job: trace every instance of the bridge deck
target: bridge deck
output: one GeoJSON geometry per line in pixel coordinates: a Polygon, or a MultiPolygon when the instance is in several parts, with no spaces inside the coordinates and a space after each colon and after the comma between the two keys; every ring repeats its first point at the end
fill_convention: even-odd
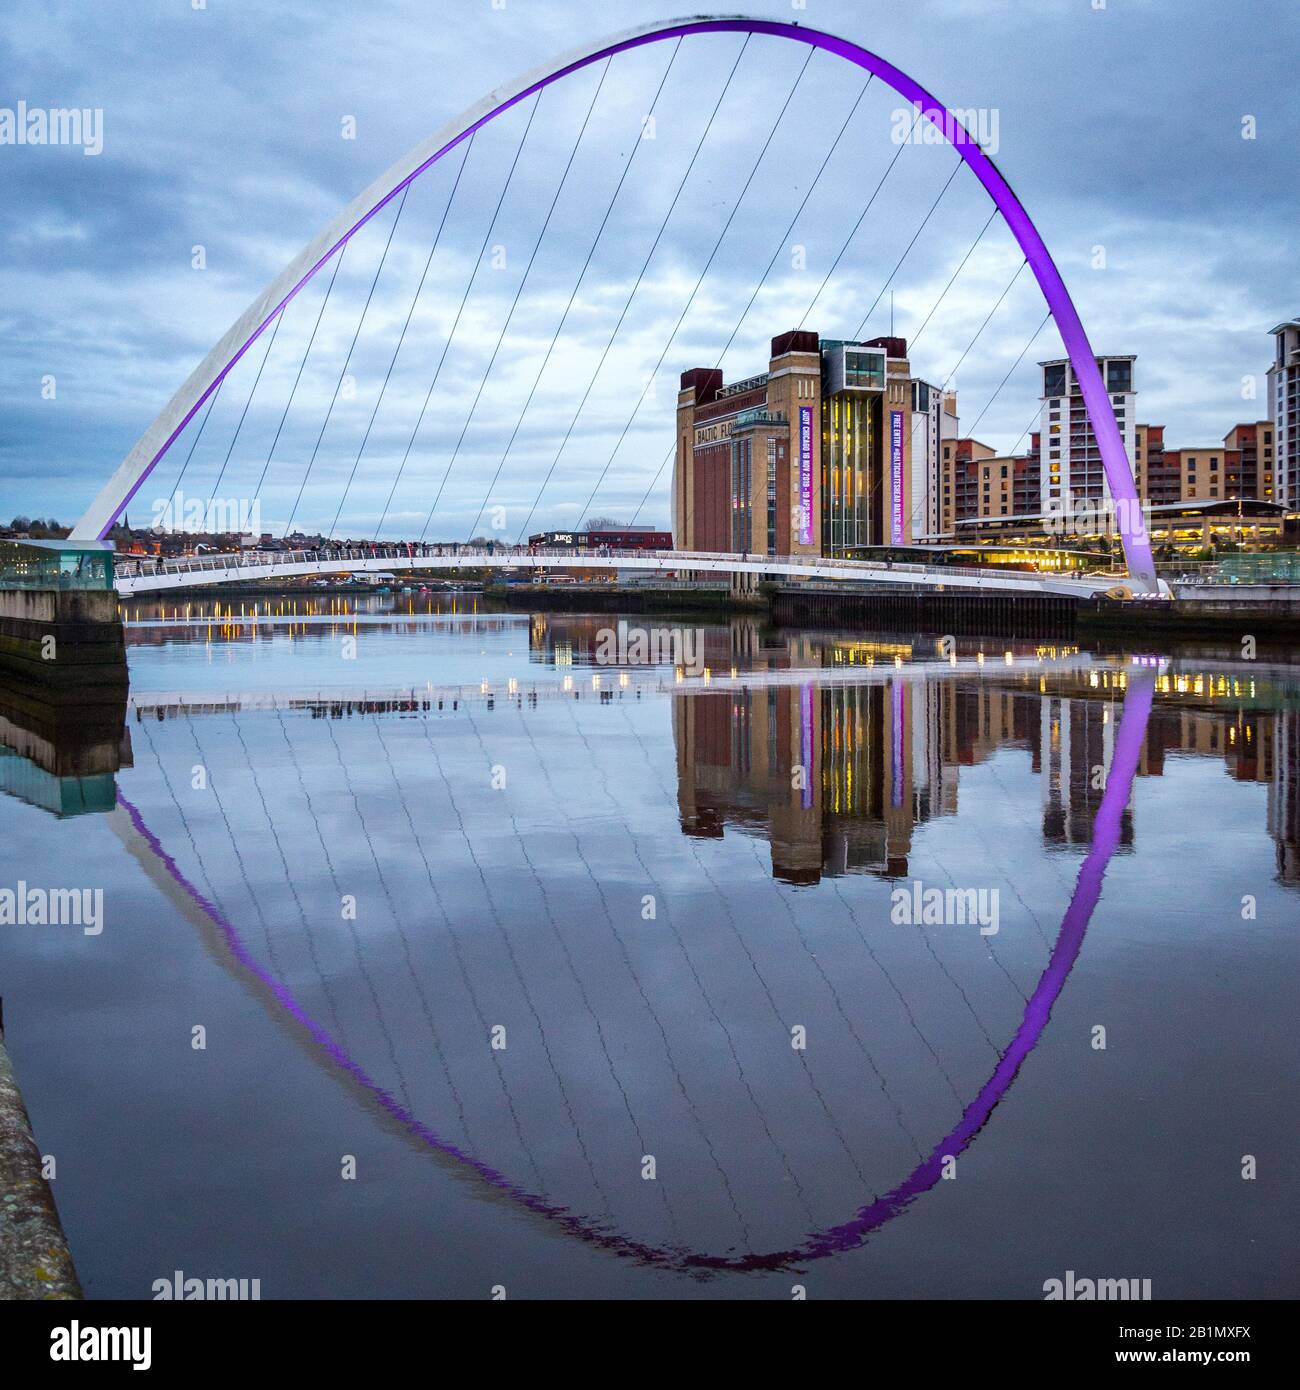
{"type": "Polygon", "coordinates": [[[1064,595],[1083,598],[1110,590],[1123,581],[1113,577],[1068,577],[982,567],[937,566],[795,556],[754,556],[712,552],[645,551],[580,554],[556,550],[486,550],[467,547],[382,546],[360,550],[291,551],[271,554],[204,556],[164,562],[132,573],[119,571],[115,581],[119,593],[130,595],[282,577],[318,577],[341,574],[477,569],[532,570],[547,568],[675,574],[727,574],[830,580],[847,583],[1011,593],[1064,595]]]}

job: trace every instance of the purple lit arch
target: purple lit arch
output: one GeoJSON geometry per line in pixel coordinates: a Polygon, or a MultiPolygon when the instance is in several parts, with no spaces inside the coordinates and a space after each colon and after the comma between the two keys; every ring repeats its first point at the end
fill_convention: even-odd
{"type": "Polygon", "coordinates": [[[989,1077],[955,1124],[896,1186],[861,1206],[842,1223],[810,1234],[799,1246],[788,1249],[723,1253],[654,1246],[582,1216],[515,1181],[485,1158],[455,1145],[377,1081],[320,1020],[312,1016],[274,970],[262,965],[234,922],[188,878],[134,805],[119,789],[117,798],[147,871],[156,862],[159,881],[176,901],[191,904],[217,929],[217,939],[274,1015],[284,1018],[369,1103],[427,1151],[450,1160],[526,1210],[555,1224],[561,1231],[595,1247],[648,1266],[695,1273],[752,1272],[793,1269],[858,1247],[940,1182],[947,1161],[966,1152],[988,1122],[1043,1035],[1079,953],[1100,897],[1107,868],[1121,842],[1123,815],[1130,803],[1154,700],[1154,671],[1131,665],[1110,770],[1094,822],[1091,845],[1080,868],[1047,965],[1027,1001],[1019,1024],[989,1077]]]}
{"type": "MultiPolygon", "coordinates": [[[[580,48],[532,72],[506,90],[492,93],[415,149],[360,195],[250,306],[193,373],[137,443],[73,530],[73,538],[102,539],[191,419],[257,339],[324,264],[402,190],[476,130],[549,84],[613,55],[653,43],[703,33],[761,34],[806,44],[845,59],[881,79],[944,133],[962,128],[950,111],[899,68],[851,41],[793,23],[731,16],[690,18],[650,24],[580,48]]],[[[1112,496],[1117,503],[1124,553],[1134,589],[1153,592],[1157,587],[1149,540],[1142,523],[1134,479],[1110,401],[1089,340],[1060,273],[1023,206],[987,154],[971,139],[952,146],[986,189],[1021,248],[1039,284],[1069,356],[1096,437],[1112,496]]]]}

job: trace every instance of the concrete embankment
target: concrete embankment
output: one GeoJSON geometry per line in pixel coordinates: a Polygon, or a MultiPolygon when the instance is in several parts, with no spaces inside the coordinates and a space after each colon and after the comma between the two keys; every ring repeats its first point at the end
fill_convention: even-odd
{"type": "Polygon", "coordinates": [[[1182,637],[1208,637],[1237,640],[1245,636],[1300,645],[1300,584],[1236,584],[1232,585],[1176,585],[1171,603],[1116,603],[1100,600],[1082,604],[1079,611],[1080,631],[1123,635],[1182,637]]]}
{"type": "Polygon", "coordinates": [[[0,1029],[0,1300],[57,1300],[82,1298],[82,1293],[49,1185],[42,1173],[42,1157],[34,1139],[29,1120],[0,1029]]]}
{"type": "Polygon", "coordinates": [[[1170,602],[1128,601],[1043,594],[983,593],[813,583],[763,584],[750,595],[738,595],[726,589],[639,585],[497,585],[483,591],[486,600],[517,611],[540,609],[579,612],[686,614],[723,620],[730,615],[766,615],[775,624],[907,632],[943,632],[970,635],[1064,638],[1213,638],[1234,642],[1247,633],[1273,644],[1300,643],[1300,586],[1239,586],[1181,591],[1170,602]]]}
{"type": "Polygon", "coordinates": [[[111,590],[20,588],[0,590],[0,672],[32,688],[73,693],[83,704],[103,698],[114,701],[128,684],[123,631],[116,594],[111,590]]]}

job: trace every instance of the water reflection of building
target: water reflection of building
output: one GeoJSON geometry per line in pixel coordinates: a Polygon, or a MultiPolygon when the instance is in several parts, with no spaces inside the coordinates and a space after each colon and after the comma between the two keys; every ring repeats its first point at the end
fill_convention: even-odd
{"type": "MultiPolygon", "coordinates": [[[[906,876],[917,826],[957,811],[960,770],[984,763],[1002,749],[1023,750],[1039,779],[1043,841],[1082,852],[1090,845],[1112,760],[1121,701],[1089,695],[1082,680],[1077,694],[985,682],[888,680],[870,685],[823,685],[812,670],[807,683],[677,695],[673,707],[681,827],[688,835],[721,838],[728,825],[769,839],[774,877],[799,885],[849,873],[906,876]]],[[[1156,704],[1139,766],[1139,776],[1162,776],[1170,756],[1219,758],[1232,779],[1268,787],[1267,828],[1276,845],[1279,878],[1300,885],[1300,713],[1182,706],[1172,701],[1156,704]]],[[[1133,846],[1136,829],[1131,805],[1121,819],[1121,846],[1133,846]]]]}
{"type": "MultiPolygon", "coordinates": [[[[1105,781],[1113,757],[1117,707],[1108,702],[1046,695],[1040,699],[1037,720],[1032,722],[1030,744],[1032,764],[1040,779],[1043,837],[1047,844],[1086,846],[1091,843],[1095,819],[1105,791],[1105,781]]],[[[1120,846],[1129,848],[1133,842],[1132,807],[1128,807],[1121,817],[1120,846]]]]}
{"type": "Polygon", "coordinates": [[[126,690],[105,695],[100,703],[75,703],[45,699],[38,693],[0,682],[0,792],[41,808],[60,817],[111,811],[116,803],[116,772],[131,765],[131,744],[125,722],[126,690]]]}
{"type": "MultiPolygon", "coordinates": [[[[720,837],[727,823],[768,834],[774,876],[791,883],[812,883],[827,875],[864,872],[892,877],[906,875],[915,825],[956,809],[956,763],[944,759],[945,705],[952,709],[988,692],[957,691],[947,683],[893,681],[874,685],[818,685],[811,679],[804,684],[677,696],[673,709],[681,824],[686,834],[720,837]]],[[[967,725],[978,728],[978,711],[967,712],[967,725]]]]}
{"type": "Polygon", "coordinates": [[[1275,732],[1273,752],[1275,775],[1271,778],[1268,807],[1268,829],[1276,844],[1278,873],[1283,882],[1300,885],[1300,712],[1289,710],[1275,716],[1275,732]]]}
{"type": "Polygon", "coordinates": [[[888,743],[895,736],[886,705],[905,718],[906,699],[896,702],[882,686],[818,687],[810,683],[793,686],[764,687],[675,697],[673,714],[678,766],[679,812],[685,834],[720,837],[727,822],[768,834],[774,876],[791,883],[816,882],[824,872],[904,872],[915,811],[910,760],[903,746],[888,743]]]}

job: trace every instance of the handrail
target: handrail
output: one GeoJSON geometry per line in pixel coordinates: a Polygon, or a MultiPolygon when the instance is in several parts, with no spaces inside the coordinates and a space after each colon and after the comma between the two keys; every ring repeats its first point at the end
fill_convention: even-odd
{"type": "MultiPolygon", "coordinates": [[[[476,561],[516,560],[522,568],[532,559],[553,559],[571,562],[607,561],[616,568],[621,560],[660,560],[676,569],[711,568],[730,561],[755,566],[758,570],[788,566],[841,574],[844,578],[865,577],[884,572],[907,575],[997,578],[1010,584],[1031,584],[1047,579],[1088,578],[1082,575],[1044,574],[995,566],[928,565],[911,561],[874,560],[813,556],[763,556],[740,552],[648,550],[612,551],[596,548],[579,554],[565,547],[505,546],[487,548],[456,544],[382,545],[367,547],[325,547],[270,553],[227,552],[154,561],[146,571],[140,558],[133,562],[141,566],[139,577],[223,571],[260,567],[269,569],[299,565],[389,561],[401,569],[402,563],[428,558],[450,558],[471,569],[476,561]]],[[[121,577],[134,577],[126,569],[121,577]]]]}

